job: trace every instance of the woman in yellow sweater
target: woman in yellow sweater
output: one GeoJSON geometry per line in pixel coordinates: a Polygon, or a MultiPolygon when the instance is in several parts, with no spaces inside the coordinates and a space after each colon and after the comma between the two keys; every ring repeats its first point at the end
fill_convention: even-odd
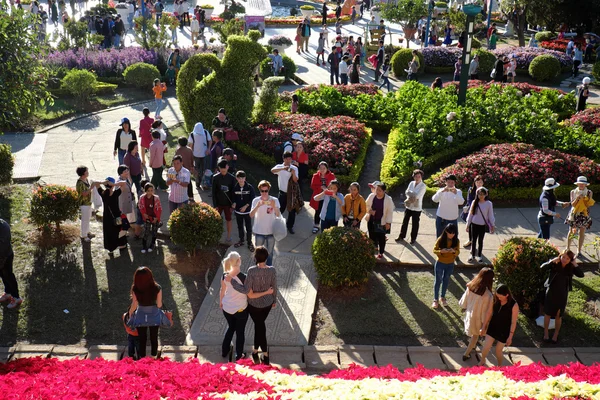
{"type": "Polygon", "coordinates": [[[445,228],[441,235],[437,240],[433,251],[438,258],[434,266],[435,277],[434,286],[434,300],[432,304],[432,308],[437,309],[439,306],[438,298],[442,304],[445,308],[447,304],[445,297],[451,274],[453,273],[455,260],[460,251],[460,244],[457,235],[457,228],[455,224],[449,223],[445,228]],[[439,296],[441,284],[441,299],[439,296]]]}
{"type": "Polygon", "coordinates": [[[360,193],[360,185],[356,182],[350,183],[349,192],[344,199],[344,206],[342,207],[343,223],[345,227],[349,227],[357,229],[360,229],[360,225],[361,221],[366,214],[366,210],[367,208],[365,200],[360,193]]]}
{"type": "Polygon", "coordinates": [[[588,209],[596,203],[592,198],[593,192],[587,188],[589,184],[585,176],[579,176],[574,184],[578,187],[571,191],[570,196],[570,200],[572,207],[565,222],[570,226],[570,232],[567,241],[567,250],[570,250],[571,244],[571,240],[578,236],[578,251],[575,256],[575,258],[580,257],[584,241],[584,237],[586,230],[590,229],[592,224],[592,219],[589,213],[588,209]]]}

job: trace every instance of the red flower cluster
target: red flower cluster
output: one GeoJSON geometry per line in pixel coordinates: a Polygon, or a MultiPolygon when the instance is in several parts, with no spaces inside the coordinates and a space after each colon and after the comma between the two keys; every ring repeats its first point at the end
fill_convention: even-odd
{"type": "Polygon", "coordinates": [[[309,168],[316,169],[320,161],[326,161],[332,169],[343,175],[353,164],[359,153],[366,138],[365,125],[352,118],[344,116],[325,118],[301,114],[276,113],[277,122],[270,124],[261,124],[245,132],[241,132],[240,137],[241,142],[259,150],[264,154],[274,154],[276,146],[281,145],[286,141],[290,140],[292,134],[297,132],[303,135],[305,150],[309,156],[309,168]]]}
{"type": "MultiPolygon", "coordinates": [[[[549,41],[543,41],[540,43],[540,47],[547,49],[558,51],[565,52],[570,39],[556,39],[549,41]]],[[[574,43],[580,43],[584,49],[586,45],[585,39],[581,37],[582,38],[574,38],[574,43]]]]}
{"type": "Polygon", "coordinates": [[[585,131],[589,133],[593,133],[600,128],[600,108],[589,108],[585,110],[574,114],[569,120],[565,120],[565,124],[570,125],[574,125],[578,123],[582,126],[585,131]]]}
{"type": "MultiPolygon", "coordinates": [[[[540,92],[549,88],[547,88],[538,86],[523,82],[512,83],[508,83],[488,82],[480,80],[468,80],[468,89],[481,87],[485,92],[493,85],[500,85],[503,87],[512,86],[516,88],[521,91],[525,95],[529,94],[532,92],[540,92]]],[[[443,87],[454,86],[458,91],[459,82],[453,81],[443,83],[443,87]]],[[[555,89],[562,94],[567,94],[563,90],[555,89]]]]}
{"type": "MultiPolygon", "coordinates": [[[[333,85],[334,88],[340,92],[345,96],[355,97],[361,94],[374,95],[378,94],[378,87],[372,84],[355,84],[353,85],[333,85]]],[[[323,84],[319,85],[313,84],[315,85],[309,85],[297,90],[302,92],[309,93],[318,91],[321,86],[333,86],[323,84]]]]}
{"type": "Polygon", "coordinates": [[[475,175],[483,175],[487,188],[528,187],[540,187],[547,177],[554,177],[558,183],[569,184],[576,181],[577,176],[584,175],[593,183],[600,180],[600,165],[587,158],[563,153],[555,150],[545,149],[538,149],[531,145],[519,143],[486,146],[480,151],[460,159],[453,165],[443,170],[434,177],[437,184],[443,187],[443,177],[449,174],[456,174],[459,184],[466,186],[472,184],[475,175]]]}

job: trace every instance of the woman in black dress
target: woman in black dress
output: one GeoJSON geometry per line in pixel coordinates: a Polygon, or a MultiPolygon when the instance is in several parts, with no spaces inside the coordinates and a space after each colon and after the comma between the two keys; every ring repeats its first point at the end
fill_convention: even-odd
{"type": "Polygon", "coordinates": [[[568,293],[572,288],[572,279],[573,275],[583,279],[584,274],[574,261],[575,257],[573,252],[569,250],[564,250],[560,256],[543,264],[540,268],[545,271],[549,270],[550,274],[544,285],[547,288],[544,303],[544,342],[556,344],[567,302],[568,297],[568,293]],[[549,340],[549,323],[551,318],[555,318],[555,328],[553,338],[549,340]]]}
{"type": "Polygon", "coordinates": [[[104,247],[111,254],[118,248],[124,248],[127,244],[127,236],[121,234],[122,225],[116,225],[114,220],[121,217],[121,212],[119,206],[119,197],[121,194],[121,190],[119,186],[115,184],[114,178],[108,177],[106,187],[99,187],[98,191],[103,201],[103,205],[104,209],[103,214],[103,227],[104,247]]]}
{"type": "Polygon", "coordinates": [[[497,340],[496,351],[496,357],[498,361],[498,366],[502,366],[503,358],[503,347],[511,345],[517,322],[520,308],[512,296],[508,287],[501,283],[497,288],[494,298],[493,304],[490,305],[484,324],[480,332],[480,336],[485,336],[485,341],[481,353],[481,359],[479,365],[484,367],[486,358],[495,340],[497,340]]]}

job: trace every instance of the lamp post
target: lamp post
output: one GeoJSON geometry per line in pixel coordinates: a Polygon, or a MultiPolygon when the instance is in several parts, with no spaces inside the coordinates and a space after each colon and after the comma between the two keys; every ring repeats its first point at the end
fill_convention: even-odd
{"type": "Polygon", "coordinates": [[[491,25],[491,21],[492,9],[494,0],[489,0],[487,12],[488,12],[487,17],[487,24],[486,35],[489,30],[491,25]]]}
{"type": "Polygon", "coordinates": [[[469,69],[472,58],[471,55],[473,34],[475,19],[476,15],[480,13],[482,9],[481,6],[473,4],[467,4],[463,6],[462,10],[466,15],[466,30],[467,34],[463,49],[462,62],[458,98],[458,105],[460,106],[465,104],[466,100],[466,96],[469,74],[469,69]]]}
{"type": "Polygon", "coordinates": [[[429,42],[430,28],[431,21],[433,9],[435,5],[435,4],[434,0],[430,0],[429,2],[428,9],[428,16],[426,25],[426,29],[425,38],[424,36],[425,43],[424,48],[428,47],[429,42]]]}

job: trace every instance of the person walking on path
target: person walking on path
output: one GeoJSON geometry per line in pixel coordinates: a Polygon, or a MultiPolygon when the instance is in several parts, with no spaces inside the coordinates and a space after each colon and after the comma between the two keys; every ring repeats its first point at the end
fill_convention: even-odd
{"type": "Polygon", "coordinates": [[[92,191],[94,187],[98,188],[100,186],[100,182],[90,183],[88,179],[89,175],[89,169],[85,166],[80,166],[75,170],[79,178],[76,183],[76,190],[79,196],[80,201],[81,223],[81,227],[80,238],[88,243],[96,236],[90,232],[90,223],[92,212],[92,191]]]}
{"type": "Polygon", "coordinates": [[[472,350],[476,347],[478,342],[480,331],[484,324],[489,309],[492,304],[494,296],[492,292],[492,288],[494,276],[494,271],[488,267],[484,267],[479,272],[477,276],[466,285],[467,287],[459,302],[461,309],[465,312],[463,317],[465,334],[471,338],[468,346],[462,358],[464,362],[470,359],[472,350]]]}
{"type": "Polygon", "coordinates": [[[324,55],[326,42],[325,39],[323,32],[320,32],[319,34],[317,50],[316,49],[317,56],[316,65],[320,67],[321,63],[319,63],[319,58],[321,58],[322,64],[325,65],[324,55]]]}
{"type": "Polygon", "coordinates": [[[234,196],[234,187],[236,183],[236,179],[232,174],[228,173],[228,162],[222,158],[217,165],[219,172],[213,175],[212,180],[212,191],[213,205],[220,215],[224,212],[226,223],[227,242],[231,242],[232,238],[231,234],[232,228],[232,211],[235,207],[234,196]]]}
{"type": "MultiPolygon", "coordinates": [[[[178,155],[182,157],[183,165],[184,168],[188,169],[188,170],[192,176],[196,173],[194,167],[195,166],[194,161],[193,151],[188,146],[188,142],[187,137],[183,136],[178,138],[178,147],[174,155],[178,155]]],[[[190,203],[194,203],[193,185],[190,180],[190,184],[187,187],[187,192],[190,203]]]]}
{"type": "Polygon", "coordinates": [[[103,233],[104,247],[111,256],[116,248],[126,248],[127,244],[127,239],[126,232],[122,231],[122,226],[121,211],[119,207],[119,198],[122,193],[120,185],[115,184],[115,179],[109,176],[105,182],[104,189],[102,186],[97,189],[103,201],[103,233]]]}
{"type": "Polygon", "coordinates": [[[204,128],[202,123],[198,121],[195,125],[193,130],[188,139],[188,146],[190,146],[193,152],[194,162],[194,166],[196,181],[196,187],[199,192],[202,187],[202,181],[205,171],[210,169],[211,159],[210,155],[211,155],[210,149],[212,145],[212,138],[208,132],[204,128]]]}
{"type": "Polygon", "coordinates": [[[131,179],[136,189],[136,195],[142,193],[141,181],[142,179],[142,162],[140,158],[138,150],[139,146],[137,141],[131,141],[128,146],[127,153],[124,158],[123,164],[129,168],[130,174],[131,179]]]}
{"type": "Polygon", "coordinates": [[[565,312],[568,298],[568,294],[572,289],[572,279],[574,275],[580,278],[584,277],[583,271],[577,266],[573,252],[569,250],[565,250],[557,257],[545,263],[540,267],[543,273],[549,273],[548,277],[544,284],[546,291],[544,302],[544,333],[543,342],[548,343],[557,344],[558,340],[558,336],[562,323],[562,318],[565,312]],[[549,325],[551,317],[555,319],[555,328],[553,338],[549,339],[549,325]]]}
{"type": "Polygon", "coordinates": [[[505,78],[504,67],[505,65],[509,64],[509,62],[506,57],[503,57],[499,56],[495,62],[493,71],[492,72],[493,78],[495,82],[505,82],[505,78]]]}
{"type": "Polygon", "coordinates": [[[480,332],[480,336],[485,336],[485,341],[481,353],[481,358],[478,366],[485,366],[487,356],[495,341],[497,341],[496,352],[495,352],[499,368],[503,364],[503,350],[505,346],[511,346],[518,319],[519,311],[519,307],[509,290],[508,286],[501,284],[497,288],[492,304],[489,307],[484,324],[480,332]]]}
{"type": "Polygon", "coordinates": [[[450,223],[443,229],[442,234],[438,237],[433,250],[438,259],[434,265],[434,273],[435,277],[434,284],[434,300],[431,308],[438,309],[440,302],[442,306],[447,307],[447,302],[445,296],[449,283],[450,277],[453,273],[455,261],[460,251],[460,244],[457,236],[458,231],[457,227],[454,223],[450,223]],[[440,296],[440,285],[441,287],[441,299],[440,296]]]}
{"type": "Polygon", "coordinates": [[[478,72],[479,70],[479,55],[475,55],[471,62],[469,66],[469,79],[474,80],[478,80],[479,78],[478,72]]]}
{"type": "Polygon", "coordinates": [[[326,2],[323,2],[322,13],[322,25],[326,26],[327,24],[327,14],[329,9],[328,8],[326,2]]]}
{"type": "Polygon", "coordinates": [[[125,155],[126,155],[129,143],[137,140],[136,133],[134,130],[131,130],[131,124],[128,118],[123,118],[120,123],[121,128],[117,130],[115,138],[113,156],[118,156],[119,165],[123,164],[125,155]]]}
{"type": "Polygon", "coordinates": [[[170,214],[177,209],[188,203],[189,199],[187,192],[187,186],[191,184],[191,174],[189,170],[183,166],[183,158],[179,155],[174,155],[172,162],[172,167],[167,171],[168,179],[166,183],[170,187],[169,200],[169,208],[170,214]]]}
{"type": "MultiPolygon", "coordinates": [[[[349,74],[350,82],[352,84],[359,84],[360,82],[360,68],[361,56],[358,54],[356,54],[353,59],[349,74]]],[[[389,90],[389,79],[388,81],[388,92],[389,90]]],[[[389,68],[388,71],[389,73],[389,68]]]]}
{"type": "Polygon", "coordinates": [[[456,81],[460,81],[460,78],[462,66],[462,59],[460,58],[459,57],[454,66],[455,67],[454,71],[453,80],[456,81]]]}
{"type": "Polygon", "coordinates": [[[335,84],[340,85],[339,74],[339,67],[341,60],[341,53],[338,52],[334,45],[331,52],[328,56],[328,61],[330,68],[330,84],[333,85],[334,83],[334,76],[335,78],[335,84]]]}
{"type": "MultiPolygon", "coordinates": [[[[132,301],[129,310],[129,316],[132,317],[134,312],[150,314],[154,308],[162,308],[163,304],[162,297],[162,288],[154,279],[152,272],[148,267],[138,267],[134,273],[133,282],[130,291],[132,301]]],[[[143,359],[146,355],[146,348],[148,333],[150,337],[151,356],[156,357],[158,353],[158,337],[159,325],[154,326],[142,325],[137,327],[140,342],[139,349],[139,357],[143,359]]],[[[136,316],[141,319],[141,315],[136,316]]]]}
{"type": "Polygon", "coordinates": [[[275,243],[273,232],[273,226],[275,219],[281,216],[279,200],[275,197],[268,194],[271,187],[270,182],[264,180],[258,183],[259,197],[254,198],[251,206],[250,217],[254,219],[253,230],[255,237],[255,242],[256,246],[265,246],[269,255],[267,261],[267,265],[272,265],[272,260],[275,243]]]}
{"type": "MultiPolygon", "coordinates": [[[[297,183],[299,175],[298,168],[292,164],[292,152],[285,152],[283,155],[283,163],[275,165],[271,170],[272,173],[278,176],[279,195],[278,197],[281,214],[286,210],[288,203],[288,188],[291,181],[297,183]]],[[[286,223],[287,229],[290,234],[295,234],[293,227],[295,222],[296,210],[292,207],[288,212],[288,217],[286,223]]]]}
{"type": "Polygon", "coordinates": [[[488,51],[495,50],[497,45],[498,36],[497,35],[497,30],[495,29],[493,29],[490,36],[489,35],[488,46],[488,51]]]}
{"type": "MultiPolygon", "coordinates": [[[[473,182],[472,186],[468,190],[467,195],[467,199],[463,208],[463,210],[460,216],[462,220],[466,223],[473,201],[476,199],[476,195],[477,189],[481,188],[484,184],[483,177],[480,175],[476,175],[473,182]]],[[[470,229],[468,233],[469,238],[467,243],[464,244],[464,248],[468,248],[471,244],[472,238],[472,232],[470,229]]]]}
{"type": "Polygon", "coordinates": [[[254,250],[252,239],[252,220],[250,215],[252,202],[256,197],[256,193],[253,186],[246,182],[246,175],[244,171],[237,171],[236,176],[237,181],[233,189],[235,213],[239,237],[239,242],[233,246],[237,248],[244,246],[244,226],[245,224],[246,238],[248,244],[248,248],[252,253],[254,250]]]}
{"type": "Polygon", "coordinates": [[[391,85],[389,79],[389,72],[391,68],[389,56],[386,56],[383,64],[381,77],[383,78],[383,81],[379,87],[380,90],[385,84],[388,92],[391,90],[391,85]]]}
{"type": "Polygon", "coordinates": [[[574,184],[578,186],[570,192],[571,209],[565,221],[570,227],[570,231],[567,240],[567,250],[570,250],[571,244],[571,239],[578,237],[578,250],[574,258],[580,258],[585,236],[585,232],[591,228],[592,224],[592,219],[589,213],[589,208],[595,204],[595,202],[592,197],[593,193],[587,187],[589,184],[585,176],[579,176],[574,184]]]}
{"type": "Polygon", "coordinates": [[[374,79],[375,82],[378,82],[381,74],[381,68],[383,64],[385,56],[384,45],[384,44],[383,40],[379,40],[379,46],[376,55],[376,65],[374,79]]]}
{"type": "Polygon", "coordinates": [[[222,141],[224,134],[223,130],[218,129],[213,132],[212,137],[212,146],[210,149],[211,166],[210,168],[211,172],[215,172],[217,168],[217,164],[222,155],[224,150],[224,146],[222,141]]]}
{"type": "Polygon", "coordinates": [[[568,207],[570,203],[568,202],[561,202],[557,200],[553,190],[561,185],[556,182],[554,178],[547,178],[545,182],[542,193],[540,196],[539,201],[540,209],[538,215],[538,222],[540,230],[537,238],[542,238],[546,240],[550,240],[550,228],[554,221],[554,217],[560,218],[560,214],[555,211],[556,205],[558,205],[564,208],[568,207]]]}
{"type": "Polygon", "coordinates": [[[156,78],[153,83],[153,90],[155,101],[156,107],[154,119],[160,119],[160,112],[162,108],[163,100],[163,94],[167,89],[166,84],[160,82],[160,79],[156,78]]]}
{"type": "Polygon", "coordinates": [[[404,241],[407,235],[409,220],[412,219],[411,237],[410,244],[415,244],[419,229],[420,223],[420,218],[422,211],[422,201],[427,189],[423,179],[424,172],[418,169],[413,171],[412,175],[413,179],[409,184],[405,192],[407,197],[404,202],[405,208],[404,216],[400,233],[396,241],[399,242],[404,241]]]}
{"type": "Polygon", "coordinates": [[[367,222],[368,231],[370,239],[374,242],[375,246],[378,251],[377,258],[382,259],[385,251],[386,239],[386,234],[390,232],[393,216],[394,204],[392,198],[386,194],[386,184],[376,181],[369,185],[375,190],[368,197],[366,201],[367,211],[365,218],[367,222]]]}
{"type": "Polygon", "coordinates": [[[360,186],[358,182],[352,182],[350,185],[348,194],[344,197],[344,205],[342,209],[343,221],[344,226],[356,229],[360,229],[360,225],[363,218],[365,217],[367,208],[365,199],[363,197],[360,193],[360,186]]]}
{"type": "Polygon", "coordinates": [[[154,118],[149,117],[150,111],[148,107],[144,107],[143,111],[144,119],[140,120],[139,127],[139,131],[141,150],[141,154],[142,164],[146,166],[146,152],[149,151],[150,145],[153,139],[151,133],[152,125],[154,122],[154,118]]]}
{"type": "Polygon", "coordinates": [[[579,68],[583,63],[583,52],[582,48],[581,43],[577,43],[574,48],[572,52],[573,64],[572,70],[573,72],[572,76],[573,78],[577,77],[577,76],[579,72],[579,68]]]}
{"type": "Polygon", "coordinates": [[[246,279],[243,285],[228,275],[224,278],[226,282],[230,282],[233,288],[241,293],[249,294],[250,293],[263,294],[262,296],[255,298],[249,296],[248,301],[248,311],[255,325],[254,340],[254,346],[252,352],[252,358],[255,364],[259,364],[261,361],[258,352],[262,350],[262,363],[266,365],[270,364],[265,322],[271,310],[276,307],[278,291],[277,286],[277,276],[275,268],[266,264],[270,254],[264,246],[258,246],[254,252],[254,257],[256,262],[256,266],[252,266],[248,270],[246,279]]]}
{"type": "Polygon", "coordinates": [[[153,140],[150,145],[150,166],[153,172],[151,182],[155,187],[156,189],[160,189],[164,190],[168,189],[168,186],[164,180],[162,174],[164,162],[163,161],[165,146],[161,140],[161,136],[159,130],[153,130],[152,133],[153,140]]]}
{"type": "Polygon", "coordinates": [[[14,309],[18,307],[22,304],[23,300],[20,296],[17,281],[13,271],[14,254],[11,241],[11,228],[9,223],[3,219],[0,218],[0,274],[5,290],[4,294],[0,298],[0,303],[9,302],[7,306],[8,309],[14,309]]]}
{"type": "Polygon", "coordinates": [[[305,18],[302,24],[302,29],[301,33],[302,41],[302,47],[304,52],[309,53],[309,47],[308,49],[309,40],[311,35],[311,31],[310,20],[307,18],[305,18]]]}
{"type": "Polygon", "coordinates": [[[153,193],[155,189],[153,184],[147,183],[144,187],[145,194],[140,197],[138,204],[144,223],[144,234],[142,238],[142,253],[152,252],[154,248],[156,240],[156,236],[160,223],[162,207],[159,197],[153,193]]]}
{"type": "Polygon", "coordinates": [[[440,189],[432,196],[432,201],[439,204],[436,214],[436,237],[440,237],[447,224],[453,224],[456,228],[457,224],[458,214],[458,206],[461,206],[464,202],[461,190],[455,187],[456,181],[456,175],[451,174],[446,177],[445,182],[446,186],[440,189]]]}
{"type": "Polygon", "coordinates": [[[312,231],[313,235],[319,232],[320,226],[320,216],[323,205],[323,200],[319,201],[315,200],[315,196],[325,190],[334,179],[336,179],[334,174],[329,169],[327,162],[321,161],[318,166],[317,172],[312,176],[311,183],[312,194],[310,198],[310,206],[315,210],[314,223],[312,231]]]}
{"type": "Polygon", "coordinates": [[[344,204],[344,196],[339,191],[340,185],[337,180],[331,181],[326,190],[324,190],[315,196],[315,201],[323,201],[322,209],[320,213],[321,227],[321,231],[338,225],[339,220],[342,216],[342,211],[344,204]]]}
{"type": "MultiPolygon", "coordinates": [[[[589,86],[591,81],[589,77],[584,77],[581,85],[577,86],[577,95],[576,112],[582,111],[586,109],[586,103],[589,96],[589,86]]],[[[600,54],[600,50],[598,53],[600,54]]]]}
{"type": "Polygon", "coordinates": [[[476,261],[481,264],[482,258],[483,242],[486,232],[493,234],[495,230],[495,220],[492,202],[488,200],[488,192],[486,188],[482,187],[476,191],[477,199],[472,204],[466,222],[466,232],[472,232],[472,236],[471,255],[468,260],[470,262],[476,261]]]}

